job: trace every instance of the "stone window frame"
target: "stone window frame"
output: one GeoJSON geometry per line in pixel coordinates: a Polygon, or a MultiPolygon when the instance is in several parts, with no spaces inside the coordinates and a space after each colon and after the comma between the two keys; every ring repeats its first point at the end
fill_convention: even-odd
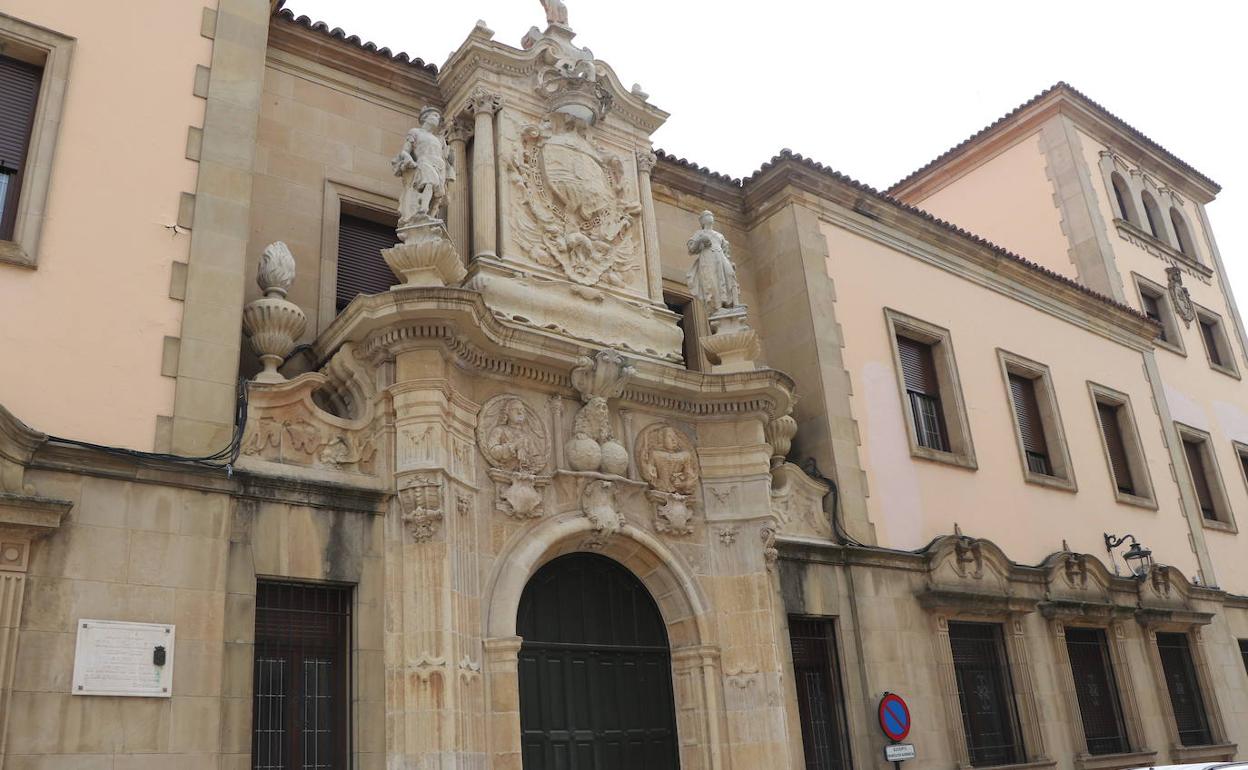
{"type": "Polygon", "coordinates": [[[1106,463],[1106,468],[1116,500],[1120,503],[1153,510],[1158,510],[1153,483],[1141,441],[1137,422],[1129,394],[1088,380],[1087,384],[1091,400],[1093,422],[1106,463]],[[1122,416],[1119,427],[1123,435],[1124,446],[1137,491],[1135,495],[1119,491],[1115,482],[1110,454],[1101,425],[1098,405],[1102,403],[1118,408],[1122,416]]]}
{"type": "MultiPolygon", "coordinates": [[[[1206,480],[1213,498],[1217,520],[1209,520],[1198,510],[1199,517],[1204,528],[1228,532],[1236,535],[1238,530],[1224,481],[1216,455],[1215,446],[1210,433],[1176,421],[1174,425],[1178,439],[1182,442],[1199,443],[1207,476],[1206,480]]],[[[1185,468],[1188,474],[1188,482],[1194,484],[1191,474],[1193,470],[1187,465],[1185,452],[1180,452],[1183,456],[1185,468]]],[[[1195,489],[1193,485],[1193,499],[1196,499],[1195,489]]]]}
{"type": "Polygon", "coordinates": [[[1178,317],[1174,310],[1168,289],[1138,273],[1132,272],[1131,276],[1135,285],[1139,306],[1143,312],[1145,293],[1155,298],[1161,311],[1163,325],[1167,338],[1158,337],[1153,339],[1154,344],[1182,356],[1187,357],[1185,345],[1178,317]]]}
{"type": "Polygon", "coordinates": [[[1075,763],[1076,770],[1116,770],[1153,764],[1157,752],[1147,746],[1146,735],[1133,683],[1134,679],[1130,664],[1129,642],[1124,621],[1120,619],[1101,621],[1085,616],[1082,608],[1071,608],[1070,613],[1049,613],[1049,629],[1055,648],[1059,684],[1069,715],[1068,723],[1076,746],[1075,763]],[[1105,632],[1112,676],[1119,700],[1129,749],[1125,753],[1094,755],[1087,753],[1087,741],[1083,726],[1082,711],[1075,686],[1073,670],[1066,641],[1066,628],[1096,629],[1105,632]]]}
{"type": "Polygon", "coordinates": [[[42,231],[47,217],[47,204],[55,152],[67,92],[70,67],[76,40],[68,36],[18,19],[0,12],[0,47],[7,56],[40,65],[43,69],[25,167],[22,177],[12,240],[0,241],[0,262],[33,269],[37,268],[42,231]]]}
{"type": "MultiPolygon", "coordinates": [[[[689,351],[697,357],[695,361],[686,360],[685,368],[691,371],[711,372],[711,364],[702,346],[702,340],[710,334],[709,320],[704,304],[696,301],[684,283],[670,278],[663,278],[661,284],[661,293],[665,303],[668,297],[676,299],[689,308],[688,315],[681,314],[685,318],[691,320],[695,328],[693,340],[687,341],[689,351]]],[[[690,330],[682,329],[686,334],[690,330]]],[[[686,352],[682,345],[682,353],[686,352]]]]}
{"type": "Polygon", "coordinates": [[[1017,763],[998,767],[1029,768],[1049,767],[1056,764],[1045,752],[1040,710],[1033,678],[1033,668],[1027,646],[1024,618],[1032,608],[1024,610],[977,607],[972,593],[963,607],[957,600],[930,608],[935,629],[934,638],[937,665],[939,670],[940,692],[945,708],[947,727],[951,734],[950,744],[960,769],[972,767],[957,686],[949,628],[949,622],[982,623],[1000,625],[1014,708],[1021,735],[1023,760],[1017,763]]]}
{"type": "Polygon", "coordinates": [[[316,319],[316,335],[323,333],[338,315],[336,307],[337,272],[340,220],[345,205],[350,208],[362,209],[379,214],[398,216],[398,201],[391,191],[378,184],[363,180],[347,181],[331,177],[325,179],[323,200],[319,286],[316,319]]]}
{"type": "Polygon", "coordinates": [[[890,308],[885,307],[884,312],[900,400],[911,456],[973,470],[978,468],[968,415],[954,352],[951,331],[890,308]],[[931,346],[939,386],[947,436],[951,450],[947,452],[921,446],[908,400],[900,352],[897,341],[899,335],[931,346]]]}
{"type": "Polygon", "coordinates": [[[1206,352],[1206,359],[1211,369],[1236,379],[1241,379],[1235,354],[1228,335],[1225,322],[1221,315],[1206,307],[1193,303],[1197,323],[1209,323],[1214,327],[1215,335],[1215,343],[1218,347],[1218,354],[1223,360],[1222,364],[1215,363],[1210,357],[1204,337],[1203,330],[1198,328],[1201,338],[1202,349],[1206,352]]]}
{"type": "Polygon", "coordinates": [[[997,347],[998,359],[1006,391],[1006,400],[1010,410],[1010,418],[1024,478],[1027,483],[1073,492],[1077,492],[1077,484],[1050,369],[1047,365],[997,347]],[[1014,401],[1013,392],[1009,380],[1010,375],[1020,376],[1032,381],[1040,414],[1045,443],[1049,451],[1049,462],[1054,472],[1052,476],[1032,472],[1028,466],[1017,418],[1018,405],[1014,401]]]}
{"type": "Polygon", "coordinates": [[[1236,751],[1226,728],[1205,649],[1201,627],[1207,622],[1197,622],[1176,618],[1172,619],[1142,620],[1148,660],[1170,743],[1171,759],[1176,763],[1191,763],[1220,760],[1228,761],[1236,751]],[[1183,746],[1179,739],[1177,723],[1169,693],[1156,637],[1159,632],[1179,633],[1186,635],[1213,743],[1207,746],[1183,746]]]}

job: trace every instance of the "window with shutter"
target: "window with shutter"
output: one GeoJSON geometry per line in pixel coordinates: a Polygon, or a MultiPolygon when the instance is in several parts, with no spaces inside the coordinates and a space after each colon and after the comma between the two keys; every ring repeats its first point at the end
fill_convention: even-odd
{"type": "Polygon", "coordinates": [[[1209,480],[1209,476],[1205,461],[1203,442],[1183,439],[1183,448],[1189,472],[1191,476],[1202,515],[1206,519],[1215,521],[1219,519],[1215,502],[1209,480]]]}
{"type": "Polygon", "coordinates": [[[0,240],[12,240],[22,177],[25,168],[42,74],[41,67],[0,55],[0,240]]]}
{"type": "Polygon", "coordinates": [[[1117,687],[1105,632],[1101,629],[1067,627],[1065,631],[1067,649],[1089,755],[1124,753],[1128,750],[1127,736],[1117,687]]]}
{"type": "Polygon", "coordinates": [[[266,581],[257,583],[255,622],[252,766],[258,770],[293,770],[307,768],[346,768],[347,764],[348,687],[351,591],[345,587],[266,581]]]}
{"type": "Polygon", "coordinates": [[[1028,467],[1031,472],[1049,476],[1053,475],[1041,415],[1037,398],[1035,381],[1017,374],[1009,374],[1009,381],[1016,419],[1028,467]]]}
{"type": "Polygon", "coordinates": [[[1114,481],[1119,492],[1130,495],[1136,495],[1136,486],[1129,461],[1120,418],[1121,406],[1097,401],[1097,408],[1099,420],[1109,458],[1114,481]]]}
{"type": "Polygon", "coordinates": [[[789,617],[789,626],[806,770],[850,770],[849,746],[844,699],[836,656],[834,625],[828,620],[789,617]]]}
{"type": "Polygon", "coordinates": [[[1209,361],[1215,366],[1224,366],[1219,343],[1219,330],[1216,322],[1210,319],[1201,317],[1199,322],[1202,338],[1209,361]]]}
{"type": "Polygon", "coordinates": [[[901,366],[917,440],[920,446],[941,451],[950,451],[933,354],[932,345],[899,335],[896,339],[901,366]]]}
{"type": "Polygon", "coordinates": [[[1008,669],[1001,629],[998,624],[950,622],[948,626],[955,675],[967,744],[972,766],[989,766],[1014,764],[1023,760],[1023,750],[1013,699],[1013,691],[1008,669]]]}
{"type": "Polygon", "coordinates": [[[1238,642],[1242,660],[1245,667],[1246,672],[1248,672],[1248,639],[1240,639],[1238,642]]]}
{"type": "Polygon", "coordinates": [[[1185,746],[1209,745],[1213,742],[1208,718],[1203,700],[1187,635],[1180,633],[1158,633],[1155,637],[1174,717],[1181,744],[1185,746]]]}
{"type": "Polygon", "coordinates": [[[394,246],[397,241],[394,224],[383,223],[345,213],[340,216],[336,295],[336,311],[341,312],[358,294],[375,294],[388,290],[399,281],[381,255],[381,250],[394,246]]]}

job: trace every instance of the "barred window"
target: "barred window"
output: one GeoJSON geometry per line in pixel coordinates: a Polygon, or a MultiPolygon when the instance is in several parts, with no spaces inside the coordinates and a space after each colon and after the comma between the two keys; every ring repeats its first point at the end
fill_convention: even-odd
{"type": "Polygon", "coordinates": [[[789,625],[806,770],[851,770],[845,706],[836,657],[835,632],[832,620],[789,617],[789,625]]]}
{"type": "Polygon", "coordinates": [[[347,770],[347,717],[351,590],[346,587],[266,581],[257,583],[254,676],[252,770],[347,770]]]}
{"type": "Polygon", "coordinates": [[[1065,632],[1067,649],[1072,671],[1088,752],[1093,755],[1123,753],[1129,749],[1121,705],[1105,632],[1101,629],[1081,628],[1067,628],[1065,632]]]}
{"type": "Polygon", "coordinates": [[[22,177],[27,164],[31,135],[42,77],[42,67],[0,55],[0,240],[9,240],[13,237],[22,177]]]}
{"type": "Polygon", "coordinates": [[[1213,742],[1208,718],[1196,673],[1188,636],[1182,633],[1156,633],[1156,641],[1168,692],[1181,744],[1185,746],[1209,745],[1213,742]]]}
{"type": "Polygon", "coordinates": [[[1009,672],[1001,626],[997,624],[958,622],[949,622],[949,633],[956,680],[968,750],[972,766],[989,766],[1015,764],[1021,761],[1024,755],[1011,678],[1009,672]]]}
{"type": "Polygon", "coordinates": [[[932,345],[902,336],[897,336],[898,352],[902,366],[902,372],[918,443],[923,447],[949,452],[949,446],[938,381],[933,355],[932,345]]]}

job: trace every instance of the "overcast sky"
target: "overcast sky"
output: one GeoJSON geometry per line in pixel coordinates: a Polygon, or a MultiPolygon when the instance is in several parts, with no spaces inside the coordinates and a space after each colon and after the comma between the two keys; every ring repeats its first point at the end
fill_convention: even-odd
{"type": "MultiPolygon", "coordinates": [[[[1050,0],[1042,3],[894,0],[887,2],[824,0],[769,0],[765,2],[666,0],[566,0],[577,41],[612,66],[626,86],[639,81],[653,103],[672,115],[654,137],[655,146],[733,177],[745,177],[786,146],[882,190],[1059,80],[1065,80],[1211,178],[1225,189],[1208,210],[1239,303],[1248,302],[1248,154],[1244,128],[1248,113],[1248,4],[1236,1],[1050,0]]],[[[530,25],[546,26],[540,0],[473,0],[398,2],[394,0],[287,0],[290,10],[440,66],[481,18],[496,32],[496,39],[515,46],[530,25]]]]}

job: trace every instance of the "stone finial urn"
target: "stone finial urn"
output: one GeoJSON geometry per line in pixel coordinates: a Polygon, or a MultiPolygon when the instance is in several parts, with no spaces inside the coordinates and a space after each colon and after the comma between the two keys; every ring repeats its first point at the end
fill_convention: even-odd
{"type": "Polygon", "coordinates": [[[299,307],[284,298],[295,276],[295,260],[285,243],[278,241],[265,248],[260,260],[257,273],[257,282],[265,296],[248,303],[243,310],[243,328],[265,368],[253,380],[262,383],[276,383],[286,381],[277,369],[294,347],[295,343],[306,327],[306,315],[299,307]]]}

